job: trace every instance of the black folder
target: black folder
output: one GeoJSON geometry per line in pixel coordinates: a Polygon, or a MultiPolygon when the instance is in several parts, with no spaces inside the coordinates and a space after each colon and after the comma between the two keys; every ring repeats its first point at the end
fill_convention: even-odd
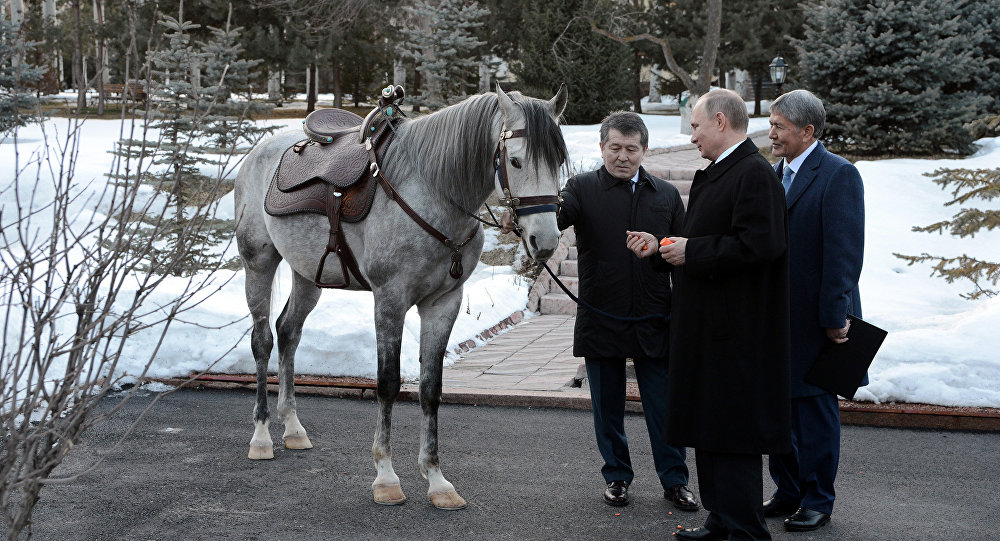
{"type": "Polygon", "coordinates": [[[863,381],[868,369],[888,332],[853,316],[848,316],[850,320],[850,327],[848,331],[848,341],[841,344],[831,342],[827,344],[805,377],[805,381],[848,399],[852,399],[863,381]]]}

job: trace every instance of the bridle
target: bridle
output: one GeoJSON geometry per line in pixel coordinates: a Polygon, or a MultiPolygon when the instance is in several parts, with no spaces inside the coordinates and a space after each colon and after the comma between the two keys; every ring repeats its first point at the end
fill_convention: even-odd
{"type": "Polygon", "coordinates": [[[499,198],[499,204],[508,209],[516,233],[520,238],[522,229],[518,222],[518,217],[543,212],[558,212],[563,201],[560,195],[514,197],[510,188],[507,170],[507,151],[506,140],[525,136],[525,129],[509,130],[503,124],[494,156],[494,165],[503,196],[499,198]]]}

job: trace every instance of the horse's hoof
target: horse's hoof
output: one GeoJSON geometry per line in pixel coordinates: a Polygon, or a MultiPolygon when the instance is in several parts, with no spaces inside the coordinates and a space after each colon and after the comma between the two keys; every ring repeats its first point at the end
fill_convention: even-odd
{"type": "Polygon", "coordinates": [[[439,509],[446,510],[458,510],[463,509],[467,506],[467,502],[454,490],[442,491],[429,494],[430,499],[432,504],[439,509]]]}
{"type": "Polygon", "coordinates": [[[374,501],[381,505],[399,505],[404,503],[407,499],[402,490],[400,485],[396,484],[394,485],[377,485],[373,486],[374,497],[374,501]]]}
{"type": "Polygon", "coordinates": [[[299,436],[288,436],[284,438],[284,444],[287,449],[300,450],[311,449],[313,446],[307,435],[299,436]]]}
{"type": "Polygon", "coordinates": [[[274,457],[273,447],[270,445],[251,445],[248,458],[252,460],[264,460],[273,459],[274,457]]]}

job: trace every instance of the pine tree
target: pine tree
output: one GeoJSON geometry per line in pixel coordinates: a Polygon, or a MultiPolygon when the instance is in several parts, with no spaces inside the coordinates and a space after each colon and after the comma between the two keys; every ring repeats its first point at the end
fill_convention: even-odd
{"type": "MultiPolygon", "coordinates": [[[[952,151],[967,153],[972,150],[972,135],[962,126],[984,113],[993,101],[974,82],[992,78],[989,73],[997,71],[997,59],[984,56],[983,46],[999,38],[987,25],[963,16],[965,2],[904,2],[892,0],[825,0],[817,4],[805,4],[805,38],[793,41],[801,58],[802,84],[824,100],[827,110],[827,126],[824,141],[834,150],[860,155],[922,155],[952,151]]],[[[996,2],[985,2],[983,7],[995,19],[1000,8],[996,2]]]]}
{"type": "Polygon", "coordinates": [[[41,114],[26,112],[37,106],[37,98],[30,91],[41,79],[44,74],[44,69],[27,64],[27,54],[34,45],[23,40],[18,27],[9,21],[0,18],[0,138],[16,128],[41,119],[41,114]]]}
{"type": "Polygon", "coordinates": [[[422,80],[421,94],[414,98],[413,102],[434,110],[464,99],[476,86],[479,62],[473,51],[485,43],[475,37],[475,31],[484,24],[482,19],[490,12],[479,6],[478,2],[464,2],[457,0],[418,0],[405,8],[408,20],[400,30],[402,38],[400,50],[403,55],[415,61],[422,80]]]}
{"type": "Polygon", "coordinates": [[[202,81],[207,85],[205,91],[211,98],[211,105],[206,116],[202,121],[204,134],[208,139],[199,150],[203,152],[232,155],[241,141],[252,146],[265,135],[272,132],[275,128],[258,127],[253,119],[273,109],[271,105],[253,100],[252,69],[261,64],[263,60],[250,60],[243,58],[244,48],[240,42],[242,27],[232,27],[228,17],[224,28],[208,27],[212,35],[211,40],[200,45],[207,58],[205,63],[202,81]],[[234,100],[235,95],[241,97],[239,101],[234,100]]]}
{"type": "Polygon", "coordinates": [[[124,219],[138,220],[149,225],[147,229],[151,268],[158,268],[159,260],[170,260],[182,250],[190,255],[187,265],[172,267],[171,272],[180,275],[192,273],[219,258],[214,248],[230,237],[233,229],[232,221],[214,219],[212,210],[220,197],[231,189],[231,182],[223,183],[222,154],[232,153],[239,140],[258,137],[262,131],[249,126],[250,119],[244,115],[248,103],[234,103],[230,98],[234,91],[247,92],[248,71],[252,64],[239,59],[240,48],[235,41],[235,29],[213,30],[213,39],[207,44],[192,44],[191,31],[201,26],[184,19],[182,2],[178,18],[162,15],[158,23],[167,30],[163,38],[166,48],[147,51],[150,75],[147,81],[152,107],[148,114],[150,119],[142,139],[122,140],[116,153],[124,163],[123,173],[112,175],[118,182],[128,182],[137,176],[133,172],[140,169],[142,182],[149,186],[153,195],[148,202],[138,202],[132,216],[120,216],[124,219]],[[218,172],[216,176],[205,175],[202,168],[216,165],[218,172]],[[228,127],[232,132],[223,134],[222,130],[228,127]]]}
{"type": "MultiPolygon", "coordinates": [[[[995,286],[1000,279],[1000,262],[991,262],[964,254],[956,257],[945,257],[923,253],[919,257],[894,253],[896,257],[906,260],[911,265],[918,263],[935,262],[931,275],[942,276],[949,284],[961,278],[971,281],[975,288],[971,293],[963,294],[964,298],[973,299],[996,296],[998,290],[988,288],[987,282],[995,286]]],[[[953,186],[952,199],[944,205],[964,204],[975,199],[990,201],[1000,198],[1000,168],[971,170],[967,169],[942,169],[926,174],[944,189],[953,186]]],[[[1000,227],[1000,209],[962,208],[952,219],[913,228],[913,231],[947,233],[961,238],[972,237],[983,229],[992,230],[1000,227]]]]}
{"type": "Polygon", "coordinates": [[[532,96],[552,96],[563,81],[568,85],[570,99],[564,114],[566,122],[576,124],[599,123],[603,117],[614,110],[627,109],[631,106],[632,53],[628,46],[592,34],[588,23],[578,20],[568,31],[565,26],[577,14],[588,8],[586,0],[554,0],[549,2],[525,2],[523,8],[521,33],[521,56],[519,65],[513,66],[513,70],[522,86],[520,90],[532,96]]]}

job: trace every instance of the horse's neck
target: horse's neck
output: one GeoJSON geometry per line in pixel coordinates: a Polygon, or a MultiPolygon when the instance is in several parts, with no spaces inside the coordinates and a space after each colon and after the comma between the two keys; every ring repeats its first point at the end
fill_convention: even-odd
{"type": "MultiPolygon", "coordinates": [[[[485,202],[494,188],[494,180],[492,176],[478,171],[444,174],[435,173],[436,167],[427,167],[437,160],[447,159],[451,153],[469,153],[470,149],[464,148],[460,137],[456,137],[448,140],[448,145],[433,152],[421,152],[413,150],[420,147],[414,144],[415,139],[428,136],[426,127],[414,124],[399,130],[388,155],[394,163],[387,165],[387,171],[398,171],[401,183],[397,188],[403,193],[409,193],[413,196],[425,199],[424,203],[434,207],[449,207],[453,209],[457,205],[468,212],[475,213],[485,202]]],[[[490,165],[489,171],[494,171],[490,165]]]]}

